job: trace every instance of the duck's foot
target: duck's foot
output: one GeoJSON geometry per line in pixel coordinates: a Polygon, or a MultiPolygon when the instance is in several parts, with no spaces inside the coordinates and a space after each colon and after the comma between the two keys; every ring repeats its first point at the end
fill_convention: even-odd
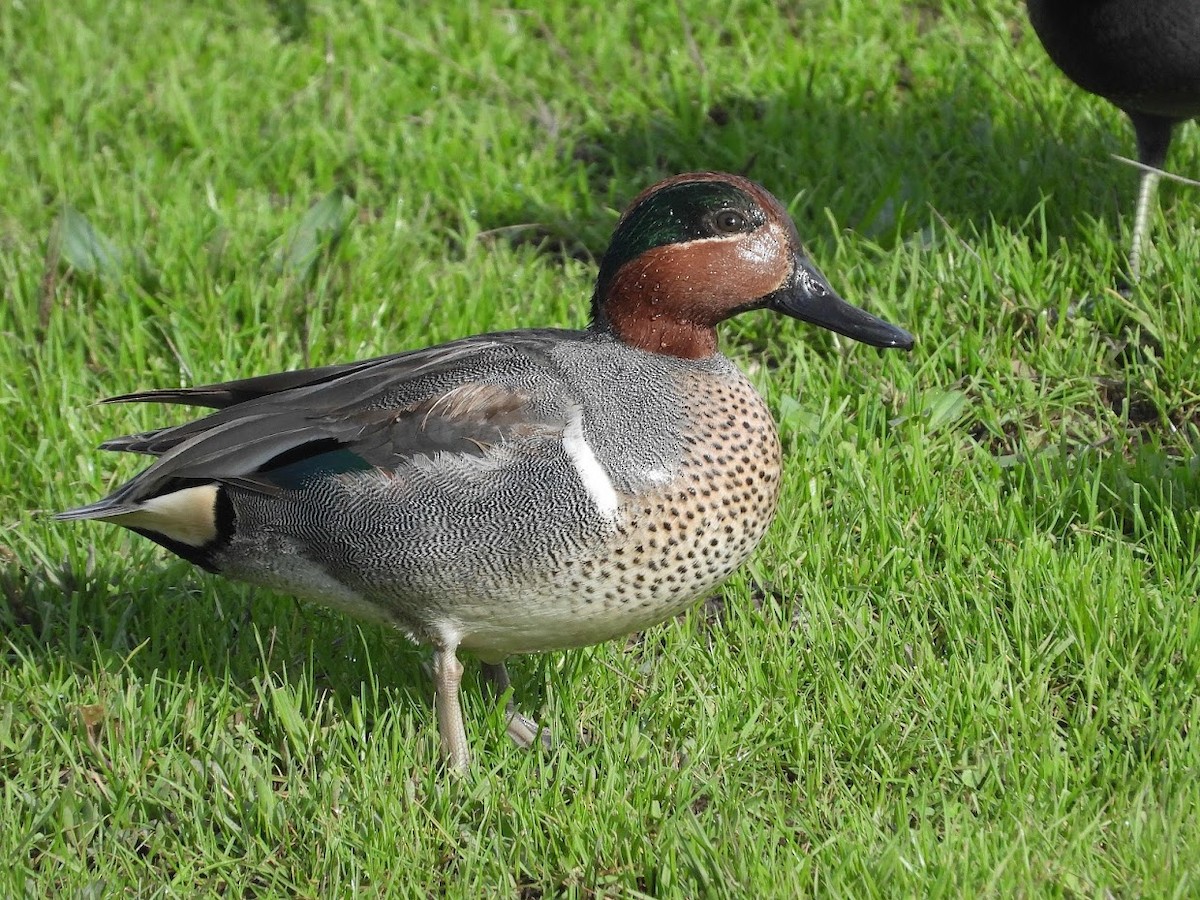
{"type": "Polygon", "coordinates": [[[492,699],[499,699],[508,695],[505,707],[507,733],[513,741],[523,748],[531,748],[538,740],[548,750],[553,744],[548,730],[539,726],[537,722],[525,716],[518,711],[514,700],[509,692],[511,685],[505,664],[501,663],[482,663],[482,671],[485,688],[492,699]]]}

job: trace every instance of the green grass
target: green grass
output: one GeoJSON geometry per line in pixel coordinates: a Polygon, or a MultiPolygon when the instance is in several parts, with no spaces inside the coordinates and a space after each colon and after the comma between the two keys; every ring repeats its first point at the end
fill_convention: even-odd
{"type": "MultiPolygon", "coordinates": [[[[1115,109],[1074,89],[1047,61],[1016,2],[731,4],[614,1],[595,8],[325,2],[10,3],[0,8],[0,411],[0,588],[0,894],[228,896],[1192,896],[1200,891],[1200,619],[1197,352],[1200,342],[1198,196],[1166,184],[1143,282],[1128,300],[1111,289],[1128,241],[1136,174],[1109,156],[1132,153],[1131,129],[1115,109]],[[504,327],[584,323],[594,265],[623,203],[660,176],[699,167],[749,172],[788,203],[814,257],[840,292],[918,334],[914,354],[883,354],[759,312],[724,327],[723,346],[761,385],[780,421],[787,458],[782,512],[760,550],[714,599],[632,641],[514,662],[519,702],[557,734],[553,752],[518,751],[470,678],[464,699],[477,768],[463,781],[440,776],[426,654],[375,627],[207,576],[114,527],[53,523],[47,513],[98,497],[141,465],[94,449],[100,438],[151,427],[184,412],[91,405],[98,397],[352,359],[504,327]]],[[[1200,171],[1194,126],[1185,127],[1170,158],[1175,171],[1200,171]]]]}

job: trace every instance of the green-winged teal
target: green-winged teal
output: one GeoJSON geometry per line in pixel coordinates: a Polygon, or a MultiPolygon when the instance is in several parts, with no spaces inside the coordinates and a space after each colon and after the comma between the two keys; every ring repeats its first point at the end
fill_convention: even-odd
{"type": "MultiPolygon", "coordinates": [[[[468,745],[459,705],[460,649],[479,656],[488,685],[502,693],[509,681],[503,660],[514,654],[586,645],[645,629],[676,614],[731,573],[754,549],[773,518],[779,493],[780,447],[770,412],[747,378],[717,350],[716,325],[735,314],[764,307],[879,347],[911,348],[911,335],[841,300],[806,255],[781,204],[761,186],[732,174],[698,173],[671,177],[639,195],[621,219],[599,269],[590,328],[521,330],[484,335],[365,361],[192,388],[144,392],[113,399],[204,405],[219,410],[194,422],[108,441],[103,448],[155,455],[157,461],[108,497],[58,517],[112,521],[147,537],[208,570],[317,601],[364,619],[386,623],[434,650],[435,698],[443,754],[455,769],[468,765],[468,745]]],[[[509,702],[509,732],[521,743],[531,743],[538,731],[509,702]]]]}
{"type": "MultiPolygon", "coordinates": [[[[1079,87],[1105,98],[1126,113],[1134,126],[1139,162],[1160,170],[1164,165],[1175,125],[1200,114],[1200,2],[1196,0],[1026,0],[1030,21],[1052,61],[1079,87]]],[[[1129,261],[1130,277],[1136,282],[1148,229],[1149,210],[1158,175],[1144,170],[1137,202],[1129,261]]]]}

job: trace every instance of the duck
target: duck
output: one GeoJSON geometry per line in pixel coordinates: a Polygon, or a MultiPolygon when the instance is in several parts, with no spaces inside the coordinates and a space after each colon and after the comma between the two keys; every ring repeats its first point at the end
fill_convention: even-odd
{"type": "Polygon", "coordinates": [[[1194,0],[1027,0],[1027,11],[1034,30],[1053,63],[1078,86],[1111,102],[1128,116],[1134,128],[1138,160],[1142,167],[1128,267],[1132,282],[1137,282],[1149,230],[1149,214],[1161,170],[1164,166],[1176,125],[1200,115],[1200,4],[1194,0]]]}
{"type": "Polygon", "coordinates": [[[718,350],[717,325],[735,315],[764,308],[875,347],[912,349],[913,335],[843,300],[808,256],[784,207],[765,187],[738,175],[702,171],[670,177],[641,192],[620,218],[597,274],[588,326],[583,329],[536,328],[477,335],[370,359],[207,385],[130,393],[105,401],[183,404],[215,410],[193,421],[105,441],[101,449],[150,455],[150,465],[103,499],[57,514],[58,520],[98,520],[128,528],[209,572],[326,605],[351,616],[392,627],[432,652],[435,709],[442,760],[450,770],[465,771],[472,760],[461,707],[462,653],[478,658],[486,691],[505,706],[508,735],[526,747],[548,734],[516,709],[505,661],[515,655],[580,647],[639,632],[673,617],[720,584],[759,545],[777,509],[781,475],[781,444],[768,406],[745,375],[718,350]]]}

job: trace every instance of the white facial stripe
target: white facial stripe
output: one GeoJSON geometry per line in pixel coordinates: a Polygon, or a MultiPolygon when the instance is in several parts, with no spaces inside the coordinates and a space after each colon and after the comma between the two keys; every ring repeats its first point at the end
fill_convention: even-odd
{"type": "Polygon", "coordinates": [[[111,517],[109,521],[128,527],[133,527],[155,532],[179,543],[193,547],[201,547],[217,537],[215,508],[218,488],[217,484],[207,484],[178,491],[144,501],[138,510],[111,517]]]}
{"type": "Polygon", "coordinates": [[[610,522],[615,521],[619,503],[615,489],[611,480],[584,437],[582,425],[582,414],[577,412],[572,418],[568,426],[564,431],[562,440],[564,449],[573,462],[585,490],[595,505],[600,515],[610,522]]]}

